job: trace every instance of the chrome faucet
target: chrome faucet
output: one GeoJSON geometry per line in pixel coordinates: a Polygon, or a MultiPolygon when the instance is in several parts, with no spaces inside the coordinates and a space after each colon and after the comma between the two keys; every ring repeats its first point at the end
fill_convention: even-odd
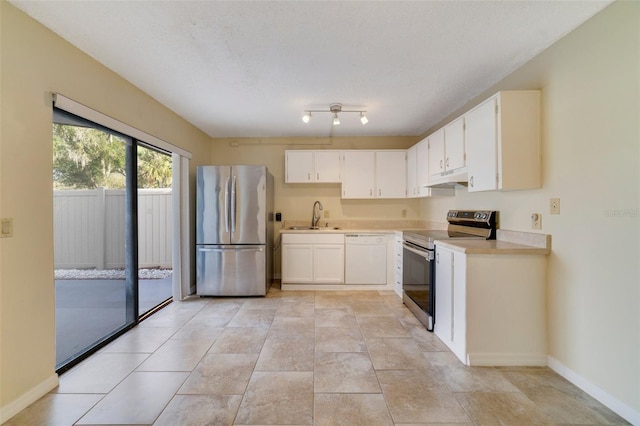
{"type": "Polygon", "coordinates": [[[320,218],[320,211],[324,209],[320,201],[315,201],[313,207],[312,216],[311,227],[313,228],[317,228],[320,218]]]}

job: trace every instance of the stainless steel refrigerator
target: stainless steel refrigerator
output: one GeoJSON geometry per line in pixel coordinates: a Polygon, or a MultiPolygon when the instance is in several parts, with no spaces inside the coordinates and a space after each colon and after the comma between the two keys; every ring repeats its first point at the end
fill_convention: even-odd
{"type": "Polygon", "coordinates": [[[234,166],[201,166],[197,168],[196,231],[196,284],[197,294],[203,296],[265,296],[272,281],[273,269],[273,177],[264,166],[234,166]]]}

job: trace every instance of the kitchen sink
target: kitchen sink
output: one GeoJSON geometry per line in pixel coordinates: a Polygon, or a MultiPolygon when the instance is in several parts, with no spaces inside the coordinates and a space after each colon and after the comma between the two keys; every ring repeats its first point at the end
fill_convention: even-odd
{"type": "Polygon", "coordinates": [[[336,227],[322,227],[302,226],[293,226],[286,229],[291,230],[304,230],[313,231],[332,230],[339,230],[342,228],[336,227]]]}

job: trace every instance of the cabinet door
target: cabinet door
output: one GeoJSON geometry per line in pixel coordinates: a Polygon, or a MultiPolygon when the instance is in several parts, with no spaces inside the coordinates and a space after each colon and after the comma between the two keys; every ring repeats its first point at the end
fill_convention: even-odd
{"type": "Polygon", "coordinates": [[[314,181],[313,166],[313,151],[286,151],[285,157],[286,167],[285,182],[290,183],[308,183],[314,181]]]}
{"type": "Polygon", "coordinates": [[[427,138],[416,144],[416,157],[415,161],[416,173],[417,187],[426,187],[429,183],[428,144],[427,138]]]}
{"type": "Polygon", "coordinates": [[[374,198],[375,170],[375,151],[345,151],[343,157],[344,161],[343,190],[343,198],[374,198]]]}
{"type": "Polygon", "coordinates": [[[315,175],[314,177],[316,182],[337,183],[341,182],[340,161],[341,151],[314,151],[314,167],[315,175]]]}
{"type": "Polygon", "coordinates": [[[406,181],[406,192],[408,198],[412,198],[417,197],[417,172],[416,168],[417,164],[417,145],[415,145],[407,150],[406,181]]]}
{"type": "Polygon", "coordinates": [[[314,283],[320,283],[340,284],[344,283],[344,245],[332,244],[322,244],[320,245],[314,245],[313,250],[314,266],[313,264],[314,283]]]}
{"type": "Polygon", "coordinates": [[[485,102],[469,112],[465,115],[466,125],[466,145],[468,160],[468,177],[469,181],[468,192],[492,190],[497,188],[497,140],[496,107],[496,98],[494,97],[485,102]]]}
{"type": "Polygon", "coordinates": [[[376,191],[375,196],[379,198],[406,198],[406,151],[402,150],[396,151],[380,151],[376,152],[376,191]]]}
{"type": "Polygon", "coordinates": [[[429,161],[428,163],[430,176],[436,178],[440,177],[440,174],[445,171],[444,165],[445,149],[444,128],[441,128],[428,137],[428,147],[429,161]]]}
{"type": "Polygon", "coordinates": [[[453,277],[452,281],[453,285],[452,300],[453,298],[452,333],[452,350],[463,363],[467,364],[466,337],[466,315],[467,311],[466,304],[466,255],[462,253],[457,252],[453,253],[453,277]]]}
{"type": "Polygon", "coordinates": [[[313,245],[297,244],[282,244],[282,283],[309,283],[313,282],[313,245]]]}
{"type": "Polygon", "coordinates": [[[436,275],[435,306],[435,320],[434,331],[439,338],[451,348],[453,340],[454,293],[453,280],[453,252],[436,246],[436,275]]]}
{"type": "Polygon", "coordinates": [[[452,170],[466,166],[465,165],[465,146],[464,117],[460,117],[446,126],[444,130],[445,134],[445,170],[452,170]]]}

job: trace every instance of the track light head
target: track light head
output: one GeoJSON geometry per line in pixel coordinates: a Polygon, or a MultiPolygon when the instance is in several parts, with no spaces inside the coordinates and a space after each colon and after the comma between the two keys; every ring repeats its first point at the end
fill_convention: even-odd
{"type": "Polygon", "coordinates": [[[364,114],[364,112],[360,112],[360,120],[363,126],[367,124],[369,120],[368,119],[364,114]]]}
{"type": "Polygon", "coordinates": [[[307,111],[304,116],[303,114],[302,121],[305,123],[309,123],[309,122],[311,118],[311,112],[310,112],[307,111]]]}

